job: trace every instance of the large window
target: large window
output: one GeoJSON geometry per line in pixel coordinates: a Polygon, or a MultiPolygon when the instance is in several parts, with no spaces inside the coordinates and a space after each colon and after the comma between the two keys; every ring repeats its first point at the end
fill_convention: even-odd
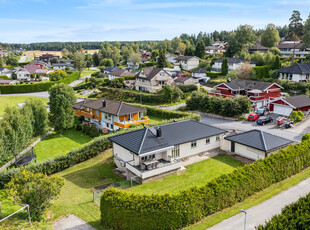
{"type": "Polygon", "coordinates": [[[193,148],[197,147],[197,142],[196,141],[192,141],[191,144],[191,148],[193,148]]]}
{"type": "Polygon", "coordinates": [[[99,117],[99,111],[96,111],[96,116],[99,117]]]}
{"type": "Polygon", "coordinates": [[[172,157],[179,157],[180,155],[180,150],[179,145],[176,145],[172,151],[172,157]]]}
{"type": "Polygon", "coordinates": [[[216,136],[216,142],[220,141],[220,136],[216,136]]]}
{"type": "Polygon", "coordinates": [[[206,144],[210,144],[210,138],[206,138],[206,144]]]}

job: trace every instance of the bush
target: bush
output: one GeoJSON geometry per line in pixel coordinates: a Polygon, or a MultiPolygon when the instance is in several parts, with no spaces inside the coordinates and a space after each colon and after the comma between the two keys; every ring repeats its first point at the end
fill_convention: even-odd
{"type": "Polygon", "coordinates": [[[156,66],[155,65],[155,63],[153,62],[149,62],[147,63],[141,63],[139,64],[139,68],[152,67],[156,66]]]}
{"type": "Polygon", "coordinates": [[[92,137],[98,137],[100,135],[98,130],[97,129],[95,125],[92,125],[89,130],[89,136],[92,137]]]}
{"type": "Polygon", "coordinates": [[[89,135],[90,132],[90,128],[88,124],[83,124],[82,127],[82,132],[87,135],[89,135]]]}
{"type": "Polygon", "coordinates": [[[291,120],[295,122],[299,122],[303,120],[304,116],[303,112],[301,111],[292,111],[290,117],[291,120]]]}
{"type": "Polygon", "coordinates": [[[221,72],[206,72],[206,75],[212,79],[220,77],[222,74],[221,72]]]}
{"type": "Polygon", "coordinates": [[[269,78],[270,74],[269,75],[270,67],[268,66],[257,66],[252,68],[254,69],[256,74],[256,78],[259,79],[269,78]]]}
{"type": "Polygon", "coordinates": [[[154,194],[150,195],[134,194],[121,190],[116,189],[111,187],[103,192],[101,199],[101,219],[104,226],[113,229],[176,229],[181,228],[198,221],[202,218],[216,212],[232,206],[237,203],[243,201],[248,197],[264,189],[297,173],[310,166],[310,142],[308,141],[291,146],[254,163],[238,168],[231,173],[222,175],[203,186],[199,187],[193,187],[187,190],[174,194],[167,193],[162,195],[154,194]]]}
{"type": "Polygon", "coordinates": [[[196,91],[198,90],[198,86],[196,85],[178,85],[177,87],[181,90],[182,90],[183,94],[184,93],[196,91]]]}
{"type": "Polygon", "coordinates": [[[302,137],[302,141],[306,141],[310,140],[310,133],[305,133],[302,137]]]}
{"type": "Polygon", "coordinates": [[[81,123],[77,123],[76,126],[76,130],[78,131],[82,131],[82,127],[81,123]]]}
{"type": "Polygon", "coordinates": [[[9,77],[5,75],[1,75],[0,78],[3,79],[8,80],[9,78],[9,77]]]}

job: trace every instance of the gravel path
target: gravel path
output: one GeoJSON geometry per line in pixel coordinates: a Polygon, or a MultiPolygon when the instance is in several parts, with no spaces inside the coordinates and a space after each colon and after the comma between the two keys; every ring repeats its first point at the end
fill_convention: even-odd
{"type": "Polygon", "coordinates": [[[61,219],[53,224],[53,229],[56,230],[96,230],[85,221],[76,216],[71,214],[67,217],[61,219]]]}

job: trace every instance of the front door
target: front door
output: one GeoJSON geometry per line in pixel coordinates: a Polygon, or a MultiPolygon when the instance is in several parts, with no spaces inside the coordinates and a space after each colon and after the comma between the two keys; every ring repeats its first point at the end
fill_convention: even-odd
{"type": "Polygon", "coordinates": [[[231,152],[233,152],[234,154],[235,150],[235,142],[232,141],[231,144],[231,152]]]}

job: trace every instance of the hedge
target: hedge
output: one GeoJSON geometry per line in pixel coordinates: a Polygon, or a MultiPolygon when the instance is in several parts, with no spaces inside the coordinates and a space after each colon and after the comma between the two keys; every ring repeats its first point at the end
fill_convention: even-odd
{"type": "Polygon", "coordinates": [[[252,68],[254,69],[256,73],[256,77],[259,79],[269,78],[269,74],[270,68],[269,66],[257,66],[252,68]]]}
{"type": "Polygon", "coordinates": [[[124,80],[135,80],[135,76],[124,76],[124,80]]]}
{"type": "Polygon", "coordinates": [[[150,67],[154,67],[155,65],[155,63],[151,62],[147,62],[149,63],[141,63],[139,64],[139,68],[150,67]]]}
{"type": "Polygon", "coordinates": [[[304,94],[308,88],[309,90],[310,88],[310,83],[308,82],[295,82],[285,81],[281,81],[277,84],[280,84],[284,89],[283,91],[290,93],[292,91],[299,91],[304,94]]]}
{"type": "Polygon", "coordinates": [[[63,83],[68,84],[80,78],[79,72],[75,72],[68,77],[59,81],[51,82],[51,81],[36,83],[25,84],[11,85],[0,85],[0,92],[3,94],[22,93],[37,92],[45,91],[48,91],[50,87],[51,87],[55,84],[59,83],[63,83]]]}
{"type": "Polygon", "coordinates": [[[104,191],[101,198],[101,216],[102,224],[106,227],[114,229],[177,229],[194,223],[206,216],[229,207],[264,189],[297,173],[310,166],[310,140],[296,145],[292,145],[264,159],[248,165],[238,168],[231,173],[222,175],[203,186],[199,187],[193,187],[175,194],[154,194],[150,195],[142,194],[135,194],[113,188],[110,188],[104,191]]]}
{"type": "MultiPolygon", "coordinates": [[[[32,172],[37,172],[44,173],[50,175],[64,170],[72,166],[92,158],[104,151],[112,146],[111,142],[107,138],[107,137],[130,131],[141,128],[142,126],[138,127],[134,127],[126,130],[120,130],[116,132],[106,135],[95,138],[90,142],[84,145],[79,149],[74,149],[65,155],[59,156],[53,159],[48,159],[42,162],[37,163],[28,165],[28,166],[0,171],[0,189],[3,189],[5,184],[9,182],[20,170],[26,169],[32,172]]],[[[161,108],[155,108],[148,106],[139,106],[149,109],[148,114],[156,116],[156,115],[170,120],[163,120],[162,122],[150,123],[150,126],[154,125],[158,125],[171,122],[176,118],[180,121],[181,120],[187,120],[189,119],[200,120],[200,115],[183,112],[169,111],[164,110],[160,113],[161,108]]]]}
{"type": "Polygon", "coordinates": [[[177,87],[183,91],[183,93],[191,92],[196,91],[198,90],[198,86],[196,85],[178,85],[177,87]]]}
{"type": "Polygon", "coordinates": [[[283,210],[282,208],[282,213],[278,215],[276,215],[270,220],[263,225],[260,225],[255,228],[258,230],[271,230],[275,229],[279,230],[283,229],[309,229],[310,223],[310,194],[309,192],[306,196],[301,198],[296,202],[286,206],[283,210]]]}
{"type": "Polygon", "coordinates": [[[220,77],[222,74],[221,72],[206,72],[206,75],[211,78],[211,79],[220,77]]]}

